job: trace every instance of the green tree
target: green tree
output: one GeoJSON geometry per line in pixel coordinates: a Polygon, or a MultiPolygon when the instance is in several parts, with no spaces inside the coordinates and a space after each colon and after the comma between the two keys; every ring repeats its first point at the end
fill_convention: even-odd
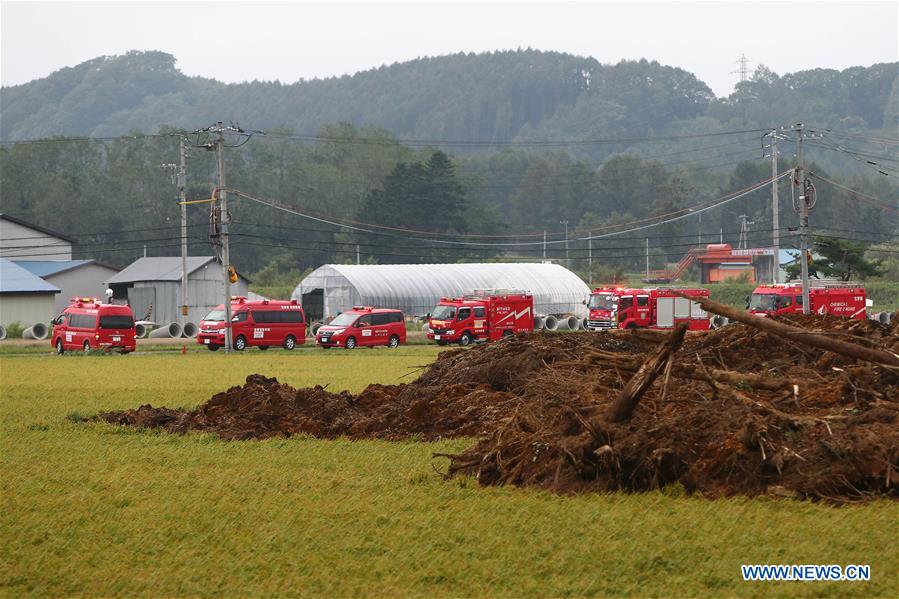
{"type": "MultiPolygon", "coordinates": [[[[883,271],[879,262],[867,260],[864,255],[868,245],[863,242],[846,240],[822,236],[816,236],[812,242],[813,252],[818,254],[819,258],[812,258],[809,262],[809,276],[817,278],[825,277],[830,278],[834,277],[844,282],[856,279],[863,279],[880,275],[883,271]]],[[[786,271],[790,279],[800,278],[801,270],[801,263],[797,262],[787,266],[786,271]]]]}

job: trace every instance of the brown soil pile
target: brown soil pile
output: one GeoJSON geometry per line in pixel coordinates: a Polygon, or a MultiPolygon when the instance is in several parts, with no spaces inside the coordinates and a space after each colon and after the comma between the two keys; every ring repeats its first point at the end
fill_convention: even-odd
{"type": "MultiPolygon", "coordinates": [[[[675,483],[708,496],[775,494],[843,501],[899,496],[899,378],[896,370],[797,345],[744,325],[734,324],[708,334],[690,334],[678,352],[667,377],[661,376],[643,397],[629,421],[609,424],[603,414],[648,354],[668,335],[652,331],[523,335],[466,350],[446,351],[413,383],[394,386],[371,385],[360,394],[331,393],[320,387],[299,390],[260,375],[250,375],[245,386],[230,389],[189,412],[142,406],[136,410],[101,414],[109,423],[162,428],[172,432],[212,431],[227,439],[257,439],[303,433],[325,438],[434,439],[461,436],[481,436],[482,440],[461,455],[450,456],[449,475],[474,475],[483,485],[512,484],[568,492],[653,489],[675,483]],[[722,377],[735,374],[743,378],[722,382],[722,377]]],[[[789,323],[899,354],[899,327],[811,316],[790,318],[789,323]]]]}

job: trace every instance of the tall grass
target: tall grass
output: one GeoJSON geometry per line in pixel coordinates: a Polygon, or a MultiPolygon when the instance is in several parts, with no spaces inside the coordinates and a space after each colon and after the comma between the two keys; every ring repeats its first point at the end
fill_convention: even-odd
{"type": "Polygon", "coordinates": [[[322,441],[304,437],[228,443],[208,434],[179,436],[78,421],[98,411],[151,404],[191,407],[257,371],[294,385],[324,384],[333,390],[359,391],[370,382],[393,383],[409,379],[438,353],[432,346],[345,352],[255,352],[229,356],[207,353],[58,358],[47,356],[0,358],[0,561],[0,585],[5,595],[250,596],[283,595],[332,596],[755,596],[766,594],[797,596],[895,596],[899,591],[899,543],[894,532],[899,510],[891,501],[842,508],[785,500],[736,499],[717,501],[685,497],[677,491],[637,495],[617,494],[564,497],[514,488],[482,489],[471,479],[445,481],[434,469],[446,464],[430,454],[462,450],[470,439],[437,443],[322,441]],[[743,583],[738,566],[744,563],[871,563],[873,580],[867,583],[743,583]]]}

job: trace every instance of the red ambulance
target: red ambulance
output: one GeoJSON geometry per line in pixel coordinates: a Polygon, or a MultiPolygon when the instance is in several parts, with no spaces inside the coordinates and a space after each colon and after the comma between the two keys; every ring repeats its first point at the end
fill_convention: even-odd
{"type": "MultiPolygon", "coordinates": [[[[306,331],[305,313],[296,300],[285,301],[279,300],[247,301],[245,297],[235,296],[231,300],[232,321],[231,325],[233,350],[241,351],[250,345],[265,350],[272,346],[280,346],[287,350],[292,350],[299,344],[305,343],[306,331]]],[[[207,346],[212,352],[225,345],[225,311],[223,303],[214,309],[201,320],[196,343],[207,346]]]]}
{"type": "Polygon", "coordinates": [[[70,350],[80,350],[87,351],[99,349],[119,351],[123,353],[133,352],[136,348],[135,324],[132,310],[129,306],[105,304],[96,298],[72,298],[69,306],[52,321],[53,328],[50,339],[58,355],[70,350]]]}
{"type": "Polygon", "coordinates": [[[324,349],[332,347],[343,347],[350,350],[360,346],[374,347],[380,345],[395,348],[406,342],[406,327],[403,312],[395,309],[382,309],[360,306],[354,306],[352,310],[341,313],[326,325],[319,328],[316,335],[316,343],[324,349]]]}
{"type": "Polygon", "coordinates": [[[515,333],[530,332],[534,330],[533,296],[521,290],[491,290],[476,290],[472,294],[454,298],[442,298],[431,314],[429,320],[428,338],[436,341],[439,346],[454,343],[465,346],[477,340],[494,341],[515,333]]]}

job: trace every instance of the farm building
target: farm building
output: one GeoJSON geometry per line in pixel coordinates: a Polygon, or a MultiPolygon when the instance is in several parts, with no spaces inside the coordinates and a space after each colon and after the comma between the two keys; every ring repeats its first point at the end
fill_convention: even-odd
{"type": "Polygon", "coordinates": [[[0,257],[18,260],[71,260],[73,239],[65,235],[11,216],[0,212],[0,257]]]}
{"type": "MultiPolygon", "coordinates": [[[[149,319],[161,324],[187,321],[196,323],[214,307],[223,302],[222,275],[221,263],[212,256],[187,257],[188,273],[188,316],[180,315],[181,295],[182,261],[180,257],[150,257],[140,258],[120,272],[107,279],[106,283],[113,291],[113,302],[127,301],[132,308],[136,318],[140,320],[149,314],[149,319]]],[[[240,276],[238,282],[231,285],[231,295],[248,295],[248,280],[240,276]]]]}
{"type": "Polygon", "coordinates": [[[541,314],[582,314],[584,310],[583,300],[589,295],[590,289],[577,275],[560,265],[548,263],[477,263],[469,264],[348,265],[330,264],[321,266],[303,279],[293,292],[292,298],[301,302],[310,320],[331,317],[356,305],[399,308],[409,316],[422,316],[430,312],[441,298],[447,296],[459,296],[477,289],[521,289],[533,294],[536,313],[541,314]]]}
{"type": "Polygon", "coordinates": [[[61,292],[58,288],[11,261],[5,258],[0,258],[0,325],[5,327],[17,322],[27,327],[39,322],[47,323],[55,316],[54,307],[55,296],[61,292]]]}
{"type": "Polygon", "coordinates": [[[55,311],[59,314],[69,303],[71,297],[94,297],[104,299],[107,287],[104,283],[117,273],[119,269],[104,264],[95,260],[15,260],[16,264],[57,287],[62,291],[55,298],[55,311]]]}

